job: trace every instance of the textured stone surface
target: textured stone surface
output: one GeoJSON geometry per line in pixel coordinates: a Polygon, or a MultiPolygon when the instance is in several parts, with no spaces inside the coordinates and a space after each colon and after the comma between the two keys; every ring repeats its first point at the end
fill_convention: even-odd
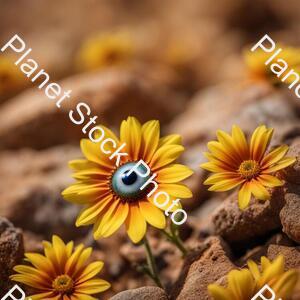
{"type": "Polygon", "coordinates": [[[229,250],[225,242],[221,239],[217,237],[212,237],[207,239],[197,255],[196,251],[193,258],[188,258],[181,272],[181,276],[174,286],[174,290],[172,294],[172,297],[177,300],[200,300],[198,299],[205,300],[210,299],[207,290],[208,284],[213,283],[228,273],[228,272],[235,267],[231,261],[229,250]]]}
{"type": "Polygon", "coordinates": [[[74,180],[70,177],[71,172],[68,167],[68,161],[82,156],[81,155],[79,149],[71,146],[61,146],[44,151],[26,150],[0,153],[0,210],[1,216],[6,217],[16,225],[26,230],[30,230],[39,234],[44,234],[44,238],[51,238],[52,234],[55,233],[70,239],[81,234],[82,229],[75,229],[74,222],[80,208],[63,200],[60,192],[74,180]]]}
{"type": "Polygon", "coordinates": [[[168,297],[166,293],[161,289],[157,287],[152,287],[148,286],[150,287],[141,287],[141,288],[124,291],[112,297],[110,300],[160,300],[168,300],[168,297]]]}
{"type": "Polygon", "coordinates": [[[250,133],[258,126],[262,124],[266,124],[276,129],[282,127],[285,123],[289,123],[296,119],[296,115],[292,108],[286,104],[286,100],[284,95],[270,90],[269,86],[263,85],[235,86],[234,88],[229,84],[209,88],[197,94],[191,101],[187,109],[172,122],[169,127],[169,132],[176,132],[183,135],[186,143],[205,142],[215,137],[216,130],[221,129],[226,131],[230,131],[233,124],[239,125],[245,132],[250,133]]]}
{"type": "Polygon", "coordinates": [[[291,183],[298,184],[300,184],[300,138],[295,138],[297,139],[294,139],[287,154],[287,156],[294,157],[296,158],[296,162],[291,166],[284,170],[284,173],[285,179],[291,183]]]}
{"type": "Polygon", "coordinates": [[[20,263],[22,259],[24,254],[23,239],[22,235],[21,230],[14,227],[13,224],[6,219],[0,216],[0,297],[4,296],[4,295],[9,289],[13,284],[9,279],[9,276],[13,273],[13,268],[16,264],[20,263]]]}
{"type": "Polygon", "coordinates": [[[284,197],[285,197],[285,204],[280,213],[280,218],[283,228],[283,230],[291,239],[300,244],[300,187],[295,185],[290,184],[289,186],[288,184],[288,190],[284,197]]]}
{"type": "MultiPolygon", "coordinates": [[[[61,104],[61,109],[57,108],[54,101],[49,100],[42,91],[34,88],[23,93],[3,105],[0,111],[1,126],[0,131],[1,148],[11,148],[28,147],[40,149],[58,144],[73,142],[77,143],[82,136],[81,127],[71,122],[68,115],[70,109],[76,110],[76,104],[80,102],[86,102],[92,110],[90,117],[98,116],[97,122],[102,124],[119,127],[121,121],[129,116],[135,116],[141,120],[158,119],[163,122],[169,119],[181,110],[183,105],[182,98],[163,84],[145,77],[130,71],[109,70],[103,72],[83,74],[70,77],[60,83],[64,91],[72,90],[71,97],[61,104]],[[172,99],[172,106],[169,105],[169,99],[172,99]]],[[[89,121],[89,116],[85,115],[85,124],[89,121]]]]}
{"type": "Polygon", "coordinates": [[[213,217],[213,221],[216,233],[223,237],[227,241],[240,243],[244,241],[248,242],[254,239],[272,232],[273,230],[281,227],[279,216],[279,213],[284,204],[283,194],[284,194],[283,188],[278,188],[273,190],[270,201],[260,202],[252,199],[249,206],[245,210],[241,210],[238,206],[238,196],[236,191],[228,197],[215,211],[213,217]]]}

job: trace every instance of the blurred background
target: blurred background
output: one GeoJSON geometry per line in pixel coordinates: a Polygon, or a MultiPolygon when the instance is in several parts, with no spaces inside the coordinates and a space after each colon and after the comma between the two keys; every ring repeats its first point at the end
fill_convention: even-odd
{"type": "MultiPolygon", "coordinates": [[[[141,247],[131,245],[122,230],[111,238],[94,242],[88,228],[75,229],[74,222],[80,208],[63,201],[59,193],[72,182],[66,162],[81,156],[79,145],[82,130],[71,123],[67,112],[80,101],[88,102],[99,122],[118,132],[120,122],[129,115],[135,116],[142,122],[152,119],[160,120],[162,133],[177,133],[182,135],[186,151],[183,156],[182,161],[197,172],[187,183],[193,189],[194,197],[182,203],[189,212],[189,220],[182,230],[182,237],[187,245],[193,247],[217,230],[212,222],[212,213],[227,195],[209,193],[202,183],[208,174],[199,168],[199,164],[204,161],[201,152],[205,150],[207,141],[214,139],[216,129],[230,130],[232,124],[239,124],[247,134],[262,123],[275,128],[275,143],[285,142],[289,143],[300,134],[299,118],[300,114],[300,102],[286,86],[276,87],[267,80],[251,81],[243,54],[266,33],[282,44],[296,47],[300,45],[300,0],[219,0],[163,0],[50,0],[0,0],[0,45],[4,45],[15,33],[21,36],[32,50],[29,57],[36,60],[50,75],[52,81],[58,81],[65,90],[72,89],[71,100],[59,109],[14,66],[15,57],[13,51],[0,53],[0,216],[7,218],[23,231],[25,251],[41,251],[41,240],[50,238],[54,233],[60,235],[65,241],[72,240],[94,246],[94,259],[101,259],[106,263],[102,277],[112,283],[112,288],[102,297],[107,298],[122,290],[153,284],[134,269],[145,259],[141,247]]],[[[179,275],[182,261],[178,252],[161,239],[155,231],[151,232],[151,242],[154,248],[162,278],[169,291],[179,275]]],[[[247,245],[255,246],[279,228],[277,223],[258,233],[258,240],[252,236],[245,236],[247,245]]],[[[234,251],[237,260],[246,252],[244,240],[234,251]]]]}

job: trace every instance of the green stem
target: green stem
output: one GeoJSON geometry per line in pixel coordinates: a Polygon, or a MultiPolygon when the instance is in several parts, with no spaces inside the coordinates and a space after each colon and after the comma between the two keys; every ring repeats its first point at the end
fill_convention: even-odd
{"type": "Polygon", "coordinates": [[[164,229],[163,228],[162,232],[167,238],[170,242],[174,244],[181,252],[184,258],[186,256],[188,252],[186,248],[184,247],[183,243],[178,234],[177,234],[172,230],[171,229],[171,234],[169,233],[164,229]]]}
{"type": "Polygon", "coordinates": [[[150,274],[147,274],[152,276],[150,276],[154,281],[158,287],[163,288],[163,286],[161,282],[158,274],[156,265],[154,257],[152,253],[151,248],[149,244],[148,240],[145,235],[144,240],[144,244],[146,252],[147,260],[147,262],[150,274]]]}

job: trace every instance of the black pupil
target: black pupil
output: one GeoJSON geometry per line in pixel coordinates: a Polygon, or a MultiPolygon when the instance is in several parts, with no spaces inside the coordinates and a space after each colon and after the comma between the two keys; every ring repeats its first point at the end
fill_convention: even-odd
{"type": "Polygon", "coordinates": [[[137,174],[134,172],[132,172],[128,175],[126,174],[130,171],[129,170],[125,171],[122,175],[122,180],[124,184],[129,185],[130,185],[136,182],[137,178],[137,174]]]}

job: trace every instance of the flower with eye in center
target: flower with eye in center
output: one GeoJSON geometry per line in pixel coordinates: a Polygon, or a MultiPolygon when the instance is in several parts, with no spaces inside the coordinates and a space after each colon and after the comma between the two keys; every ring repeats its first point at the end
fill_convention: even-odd
{"type": "Polygon", "coordinates": [[[210,161],[201,165],[201,167],[216,174],[211,175],[203,184],[210,185],[209,191],[228,191],[240,185],[238,197],[239,208],[243,209],[248,206],[252,193],[256,199],[263,200],[270,200],[270,192],[265,188],[271,188],[283,185],[285,183],[273,175],[278,171],[287,167],[295,162],[295,158],[284,157],[288,150],[288,146],[284,145],[278,147],[267,154],[265,154],[272,137],[273,129],[269,129],[262,125],[257,128],[252,135],[249,145],[242,130],[237,126],[232,126],[232,136],[221,130],[217,131],[218,141],[210,141],[207,146],[210,151],[203,154],[210,161]]]}
{"type": "Polygon", "coordinates": [[[43,241],[44,251],[44,255],[33,253],[25,253],[27,264],[14,266],[14,269],[17,273],[9,277],[14,281],[22,283],[30,288],[33,292],[29,299],[36,300],[98,300],[91,295],[100,293],[108,289],[111,285],[103,279],[94,278],[101,270],[104,264],[100,261],[88,264],[87,262],[92,252],[92,248],[84,248],[83,244],[78,245],[75,249],[72,241],[66,244],[57,236],[52,236],[52,243],[43,241]]]}
{"type": "MultiPolygon", "coordinates": [[[[71,161],[69,165],[76,173],[72,176],[78,181],[63,191],[63,197],[70,202],[85,205],[76,222],[76,226],[82,226],[94,224],[94,238],[108,237],[118,230],[121,225],[125,223],[127,233],[132,241],[136,243],[142,240],[146,232],[147,223],[157,228],[163,229],[166,225],[165,215],[163,211],[168,209],[172,202],[171,198],[188,198],[192,196],[191,192],[185,185],[179,182],[192,175],[192,171],[184,165],[174,163],[184,149],[179,135],[171,135],[161,138],[159,121],[150,121],[142,125],[133,117],[129,117],[122,122],[120,130],[120,139],[109,129],[101,126],[105,131],[105,135],[116,143],[117,147],[122,144],[127,144],[121,151],[129,155],[123,156],[120,166],[116,167],[115,159],[110,160],[108,155],[103,153],[100,149],[99,143],[94,143],[87,139],[81,140],[81,149],[86,159],[71,161]],[[147,198],[148,189],[140,189],[154,173],[158,175],[154,179],[158,186],[155,194],[161,191],[167,193],[171,200],[159,209],[154,203],[154,194],[147,198]],[[149,167],[152,173],[142,178],[137,172],[132,172],[128,177],[127,172],[134,167],[139,160],[143,160],[149,167]]],[[[144,166],[139,166],[141,174],[145,174],[144,166]]],[[[170,211],[174,211],[181,206],[177,204],[170,211]]],[[[115,149],[111,145],[110,151],[114,153],[115,149]]]]}
{"type": "MultiPolygon", "coordinates": [[[[266,52],[260,48],[253,52],[248,50],[244,51],[244,58],[249,74],[250,78],[256,81],[265,81],[269,82],[274,85],[282,83],[281,79],[270,69],[271,63],[268,65],[264,64],[269,59],[272,54],[266,52]]],[[[287,73],[291,69],[299,73],[300,69],[300,49],[291,47],[285,47],[280,45],[277,47],[283,49],[279,55],[281,60],[283,60],[287,63],[289,67],[280,77],[283,78],[287,73]]],[[[295,80],[295,76],[289,76],[284,82],[287,84],[291,84],[295,80]]],[[[273,62],[276,63],[276,60],[273,62]]]]}
{"type": "Polygon", "coordinates": [[[127,32],[123,32],[108,33],[97,35],[88,39],[88,40],[84,42],[78,54],[77,59],[78,68],[82,70],[91,70],[114,66],[119,65],[127,64],[132,58],[134,54],[134,44],[131,36],[127,32]]]}
{"type": "MultiPolygon", "coordinates": [[[[292,269],[285,272],[284,267],[284,257],[280,255],[273,261],[271,261],[265,257],[261,257],[261,268],[253,261],[248,261],[248,267],[241,270],[234,270],[230,271],[227,277],[228,282],[227,287],[222,287],[217,284],[210,284],[208,287],[208,291],[214,300],[250,300],[267,284],[272,289],[276,296],[276,300],[282,299],[289,300],[295,288],[297,281],[299,278],[299,271],[292,269]]],[[[267,291],[263,294],[267,297],[267,291]]],[[[271,299],[270,297],[265,299],[271,299]]]]}

